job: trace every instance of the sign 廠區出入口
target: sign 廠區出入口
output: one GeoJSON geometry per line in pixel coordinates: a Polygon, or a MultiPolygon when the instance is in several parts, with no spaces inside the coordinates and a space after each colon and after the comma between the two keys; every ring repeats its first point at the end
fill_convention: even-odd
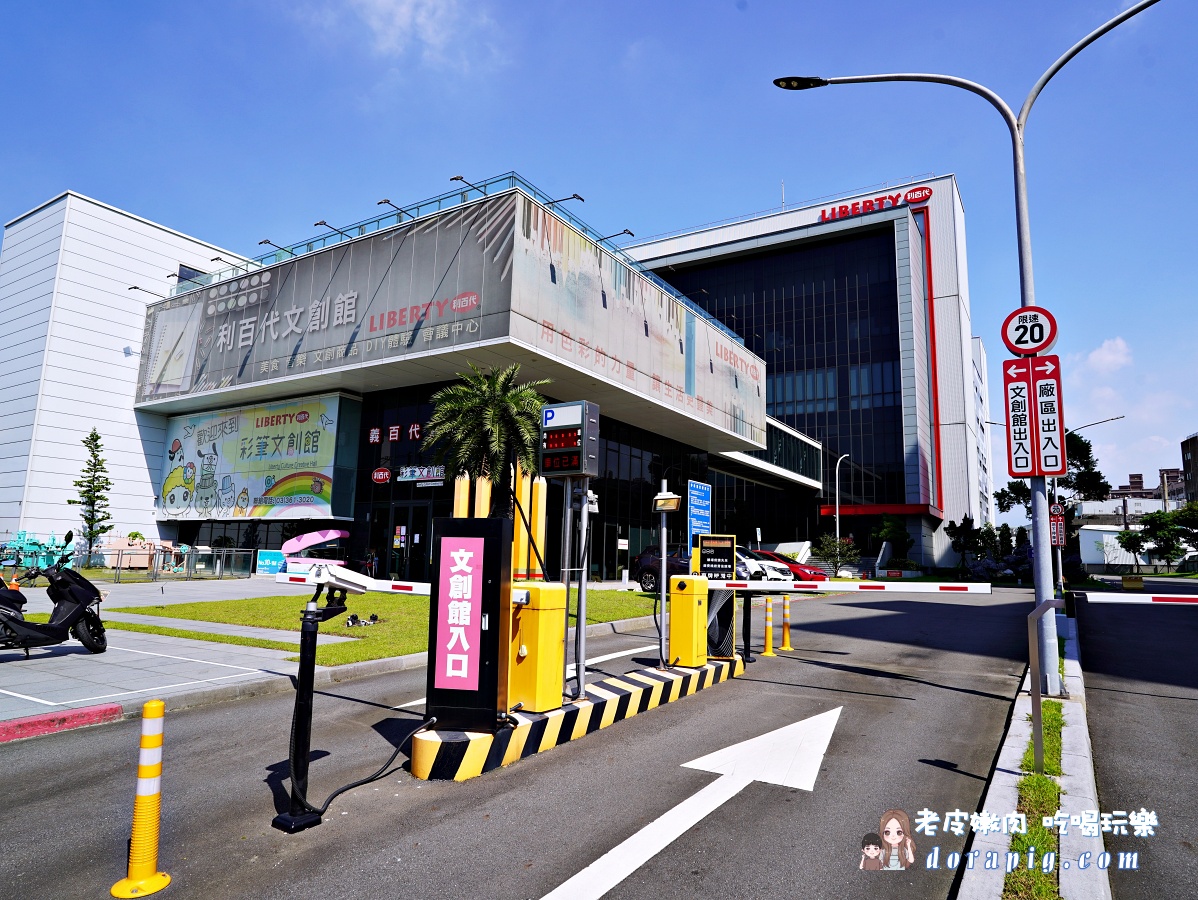
{"type": "Polygon", "coordinates": [[[1067,474],[1067,467],[1062,407],[1062,381],[1058,356],[1050,355],[1037,357],[1031,360],[1033,402],[1035,406],[1038,476],[1059,477],[1067,474]]]}

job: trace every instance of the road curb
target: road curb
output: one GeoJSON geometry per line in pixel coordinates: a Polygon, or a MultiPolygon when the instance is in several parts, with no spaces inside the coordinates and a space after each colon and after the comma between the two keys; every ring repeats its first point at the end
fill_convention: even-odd
{"type": "Polygon", "coordinates": [[[0,722],[0,744],[120,720],[125,714],[122,704],[110,703],[86,707],[68,709],[15,719],[0,722]]]}
{"type": "MultiPolygon", "coordinates": [[[[1058,632],[1065,635],[1065,684],[1067,696],[1058,699],[1064,702],[1064,725],[1062,733],[1062,776],[1054,779],[1061,785],[1060,809],[1068,815],[1077,815],[1083,811],[1099,809],[1085,705],[1084,678],[1080,664],[1076,621],[1058,615],[1058,632]]],[[[1030,673],[1025,673],[1013,710],[1010,726],[1000,752],[999,760],[979,809],[1000,815],[1015,811],[1018,797],[1017,783],[1026,774],[1020,768],[1023,756],[1031,739],[1030,673]]],[[[1082,837],[1076,828],[1071,827],[1059,839],[1057,867],[1059,890],[1062,900],[1112,900],[1109,875],[1092,863],[1084,869],[1078,867],[1079,855],[1089,851],[1093,860],[1104,850],[1100,839],[1082,837]]],[[[957,900],[1001,900],[1005,877],[1005,869],[990,870],[977,865],[964,871],[957,900]]],[[[1009,849],[1009,836],[999,833],[975,836],[970,848],[979,850],[979,864],[988,851],[997,851],[1002,861],[1009,849]]]]}

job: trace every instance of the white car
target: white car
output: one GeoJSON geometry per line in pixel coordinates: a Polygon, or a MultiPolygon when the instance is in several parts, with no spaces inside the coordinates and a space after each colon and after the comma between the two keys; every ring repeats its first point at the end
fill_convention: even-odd
{"type": "Polygon", "coordinates": [[[794,575],[785,565],[758,557],[745,547],[737,545],[736,550],[738,561],[748,569],[751,578],[763,578],[772,581],[794,581],[794,575]]]}

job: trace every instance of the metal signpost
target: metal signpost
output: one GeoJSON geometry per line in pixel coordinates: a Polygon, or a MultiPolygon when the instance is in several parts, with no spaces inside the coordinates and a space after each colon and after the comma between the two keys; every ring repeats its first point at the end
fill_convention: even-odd
{"type": "MultiPolygon", "coordinates": [[[[1060,362],[1056,355],[1031,356],[1051,346],[1058,334],[1055,320],[1047,310],[1035,307],[1021,307],[1006,318],[1003,329],[1003,339],[1009,349],[1023,358],[1003,362],[1004,398],[1006,413],[1009,475],[1013,478],[1028,478],[1032,488],[1032,546],[1045,548],[1032,557],[1037,601],[1042,604],[1052,593],[1053,548],[1065,536],[1062,518],[1059,537],[1054,534],[1046,493],[1047,479],[1067,474],[1062,405],[1060,362]]],[[[1046,662],[1057,660],[1055,619],[1040,619],[1040,655],[1046,662]]],[[[1044,668],[1044,686],[1050,695],[1059,694],[1060,676],[1046,664],[1044,668]]]]}

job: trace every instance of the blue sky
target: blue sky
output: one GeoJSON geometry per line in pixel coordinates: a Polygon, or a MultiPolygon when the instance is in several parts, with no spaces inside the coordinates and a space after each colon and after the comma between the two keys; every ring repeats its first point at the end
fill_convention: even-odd
{"type": "MultiPolygon", "coordinates": [[[[597,228],[646,236],[778,206],[785,180],[787,204],[932,172],[957,174],[966,208],[974,330],[989,346],[992,382],[1001,381],[999,323],[1018,301],[1009,143],[1003,123],[987,103],[965,92],[932,85],[853,85],[792,95],[769,84],[774,75],[928,71],[955,74],[988,84],[1017,108],[1040,73],[1073,42],[1129,4],[1112,0],[893,3],[880,0],[549,3],[445,0],[368,0],[206,3],[6,4],[0,15],[0,54],[7,76],[0,148],[0,218],[7,220],[69,188],[241,253],[254,254],[262,237],[281,243],[311,236],[316,219],[345,224],[372,215],[382,196],[403,204],[443,192],[454,173],[474,180],[514,169],[549,192],[583,194],[577,213],[597,228]]],[[[1037,296],[1061,321],[1068,425],[1124,414],[1125,420],[1088,430],[1109,480],[1180,464],[1179,439],[1198,430],[1194,388],[1195,282],[1188,281],[1198,240],[1195,158],[1198,3],[1164,0],[1084,51],[1047,87],[1030,119],[1027,146],[1037,296]]],[[[993,450],[1000,483],[1005,481],[1005,448],[998,433],[993,450]]]]}

